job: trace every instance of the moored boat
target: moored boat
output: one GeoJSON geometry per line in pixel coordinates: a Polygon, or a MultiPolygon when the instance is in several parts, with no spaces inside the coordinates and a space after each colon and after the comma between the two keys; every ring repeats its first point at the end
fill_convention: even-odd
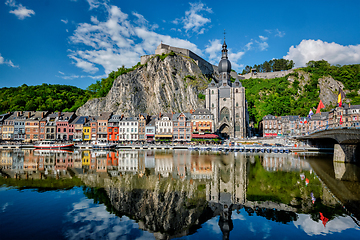
{"type": "Polygon", "coordinates": [[[93,141],[92,144],[92,148],[104,149],[107,148],[114,148],[118,145],[115,144],[112,144],[104,142],[97,141],[93,141]]]}
{"type": "Polygon", "coordinates": [[[64,149],[73,148],[74,146],[74,144],[72,143],[56,143],[52,141],[41,141],[34,145],[35,148],[40,149],[64,149]]]}

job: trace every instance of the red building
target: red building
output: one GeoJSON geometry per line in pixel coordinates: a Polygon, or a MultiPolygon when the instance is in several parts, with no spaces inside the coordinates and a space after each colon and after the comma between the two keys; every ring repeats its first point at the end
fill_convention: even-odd
{"type": "Polygon", "coordinates": [[[119,141],[119,122],[122,118],[122,116],[120,115],[113,115],[108,121],[107,136],[107,140],[111,142],[119,141]]]}

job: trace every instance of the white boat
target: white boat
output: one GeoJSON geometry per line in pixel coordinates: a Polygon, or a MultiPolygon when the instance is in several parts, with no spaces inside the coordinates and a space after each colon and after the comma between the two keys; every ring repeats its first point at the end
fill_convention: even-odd
{"type": "Polygon", "coordinates": [[[93,141],[92,143],[92,147],[95,148],[101,149],[108,148],[114,148],[118,145],[114,144],[107,143],[105,142],[93,141]]]}
{"type": "Polygon", "coordinates": [[[35,148],[40,149],[56,149],[73,148],[74,146],[74,144],[70,143],[56,143],[52,141],[42,141],[34,145],[35,148]]]}

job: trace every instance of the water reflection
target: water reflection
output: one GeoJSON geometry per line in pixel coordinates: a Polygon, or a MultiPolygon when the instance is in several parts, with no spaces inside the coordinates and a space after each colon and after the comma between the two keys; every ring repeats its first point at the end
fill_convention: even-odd
{"type": "MultiPolygon", "coordinates": [[[[96,202],[105,204],[106,210],[121,218],[125,216],[136,221],[139,228],[154,234],[157,239],[164,239],[189,235],[197,233],[208,223],[212,223],[214,218],[218,218],[216,222],[223,238],[227,240],[236,229],[234,222],[240,215],[243,220],[253,216],[261,217],[271,221],[285,224],[293,222],[295,226],[311,232],[316,230],[308,229],[310,222],[318,222],[325,228],[339,222],[339,218],[350,214],[353,223],[352,228],[356,227],[359,217],[359,200],[358,183],[359,179],[358,168],[329,161],[330,157],[305,161],[303,156],[287,154],[264,154],[242,153],[216,154],[192,152],[186,150],[172,151],[145,150],[141,151],[112,151],[10,150],[0,151],[1,163],[1,173],[4,178],[29,179],[33,180],[40,179],[73,179],[75,175],[88,187],[84,188],[84,195],[96,202]],[[350,211],[344,213],[344,207],[350,211]]],[[[78,212],[73,210],[71,214],[78,212]]]]}

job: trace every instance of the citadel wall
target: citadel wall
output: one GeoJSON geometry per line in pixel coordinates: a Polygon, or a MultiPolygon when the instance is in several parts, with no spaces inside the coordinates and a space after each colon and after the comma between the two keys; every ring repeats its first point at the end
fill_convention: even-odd
{"type": "Polygon", "coordinates": [[[239,75],[239,78],[242,79],[258,78],[269,79],[283,77],[293,72],[294,70],[295,69],[292,69],[288,70],[272,72],[260,73],[252,72],[247,74],[241,75],[239,75]]]}
{"type": "Polygon", "coordinates": [[[191,51],[187,49],[175,47],[166,44],[160,43],[160,44],[155,51],[155,54],[141,56],[140,62],[141,64],[145,64],[150,58],[156,55],[168,54],[172,51],[175,53],[181,54],[188,57],[192,58],[199,67],[201,70],[203,74],[212,74],[214,71],[214,66],[191,51]]]}

